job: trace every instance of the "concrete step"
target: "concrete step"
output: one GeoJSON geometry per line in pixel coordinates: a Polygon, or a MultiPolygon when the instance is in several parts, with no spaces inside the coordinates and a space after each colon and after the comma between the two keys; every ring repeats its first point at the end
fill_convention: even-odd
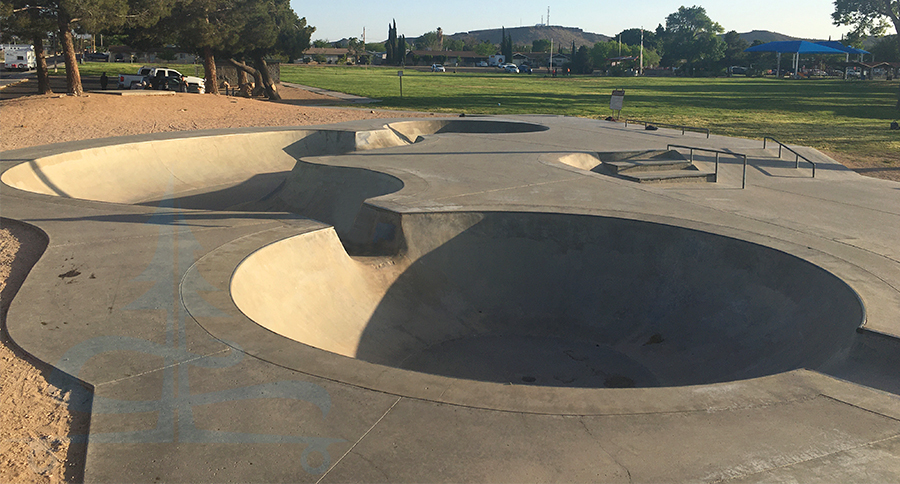
{"type": "Polygon", "coordinates": [[[640,160],[618,161],[603,161],[602,166],[612,174],[620,175],[625,173],[646,172],[675,171],[689,169],[692,165],[688,160],[680,159],[665,159],[661,160],[640,160]]]}
{"type": "Polygon", "coordinates": [[[638,150],[636,151],[627,151],[601,152],[597,153],[599,160],[606,162],[631,161],[638,161],[642,160],[646,161],[657,160],[684,160],[683,154],[675,150],[638,150]]]}
{"type": "Polygon", "coordinates": [[[618,176],[622,178],[640,183],[672,183],[695,182],[716,182],[716,176],[714,172],[708,172],[696,170],[670,170],[666,171],[647,171],[632,173],[620,173],[618,176]]]}

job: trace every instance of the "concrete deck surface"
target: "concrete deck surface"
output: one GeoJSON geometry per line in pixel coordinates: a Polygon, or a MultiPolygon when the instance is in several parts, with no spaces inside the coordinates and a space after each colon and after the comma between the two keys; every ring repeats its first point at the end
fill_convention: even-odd
{"type": "MultiPolygon", "coordinates": [[[[332,126],[167,134],[70,143],[2,153],[2,215],[46,232],[50,243],[9,308],[9,334],[24,350],[60,369],[53,378],[76,391],[72,406],[91,415],[84,480],[91,482],[517,482],[558,481],[637,482],[897,482],[900,474],[900,184],[859,176],[810,148],[796,148],[817,163],[817,176],[751,141],[554,116],[521,116],[440,121],[365,121],[332,126]],[[491,321],[524,317],[534,313],[539,297],[565,304],[566,318],[618,305],[651,322],[679,314],[652,348],[680,342],[679,325],[692,322],[677,290],[682,280],[720,292],[732,317],[716,326],[697,323],[683,334],[715,335],[705,365],[725,368],[748,347],[756,352],[746,365],[718,374],[682,364],[689,356],[659,357],[652,373],[672,377],[632,388],[602,388],[603,380],[580,387],[410,371],[380,351],[397,339],[384,336],[456,321],[471,329],[489,326],[467,322],[475,301],[510,301],[491,321]],[[664,149],[671,143],[750,154],[747,188],[741,191],[741,166],[736,158],[721,157],[717,183],[646,185],[589,170],[598,152],[664,149]],[[685,271],[656,290],[592,291],[590,274],[607,260],[589,249],[620,250],[600,241],[610,233],[646,248],[612,270],[618,277],[637,265],[652,280],[663,267],[685,271]],[[528,273],[545,255],[565,268],[540,285],[509,286],[551,269],[528,273]],[[603,226],[584,235],[576,228],[612,220],[651,227],[647,234],[603,226]],[[705,249],[760,278],[737,276],[700,257],[705,249]],[[285,298],[258,298],[293,288],[300,303],[279,308],[285,298]],[[508,262],[492,266],[490,257],[473,257],[485,246],[508,262]],[[780,299],[785,304],[757,310],[741,305],[780,299]],[[734,336],[720,326],[750,315],[734,336]],[[666,253],[674,234],[688,234],[678,251],[666,253]],[[408,315],[418,293],[432,298],[408,315]],[[762,323],[778,320],[778,328],[752,333],[762,323]],[[670,265],[687,257],[699,257],[693,266],[670,265]],[[461,283],[430,287],[437,278],[461,283]]],[[[448,335],[420,334],[411,337],[433,351],[448,335]]],[[[493,348],[489,338],[467,350],[478,356],[493,348]]],[[[535,332],[523,347],[560,336],[535,332]]],[[[712,157],[697,155],[697,168],[711,170],[712,157]]],[[[446,362],[453,351],[422,363],[446,362]]],[[[603,279],[606,288],[624,279],[603,279]]]]}

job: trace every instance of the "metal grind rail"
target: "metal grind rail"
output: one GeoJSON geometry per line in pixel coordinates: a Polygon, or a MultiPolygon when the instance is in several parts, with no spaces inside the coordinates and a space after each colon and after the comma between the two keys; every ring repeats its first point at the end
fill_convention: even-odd
{"type": "Polygon", "coordinates": [[[742,189],[746,188],[747,164],[747,155],[745,154],[731,152],[706,148],[670,144],[666,146],[668,151],[673,148],[690,149],[690,162],[694,163],[694,151],[701,151],[715,154],[715,181],[718,182],[719,160],[719,155],[722,154],[742,158],[743,162],[742,189]]]}
{"type": "Polygon", "coordinates": [[[641,124],[645,126],[649,125],[660,126],[678,129],[682,131],[683,136],[687,130],[701,132],[706,134],[707,140],[710,136],[710,130],[706,128],[695,127],[680,125],[664,123],[659,123],[641,120],[635,120],[625,119],[625,127],[627,127],[629,123],[637,124],[641,124]]]}
{"type": "Polygon", "coordinates": [[[779,149],[778,158],[780,159],[782,156],[782,150],[785,149],[796,155],[795,156],[795,168],[799,168],[799,163],[800,159],[812,165],[812,177],[815,178],[816,174],[816,164],[804,156],[798,153],[785,144],[770,136],[763,137],[763,149],[766,149],[767,145],[767,140],[771,140],[779,145],[779,149]]]}

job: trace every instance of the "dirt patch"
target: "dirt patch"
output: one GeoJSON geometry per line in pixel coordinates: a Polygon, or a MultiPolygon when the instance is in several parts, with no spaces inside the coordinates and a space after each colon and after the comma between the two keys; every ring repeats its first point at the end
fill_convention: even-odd
{"type": "Polygon", "coordinates": [[[178,93],[172,96],[126,96],[92,93],[79,97],[56,94],[43,96],[29,96],[0,101],[0,119],[4,132],[0,142],[0,150],[10,150],[61,142],[151,133],[229,128],[316,125],[375,118],[428,117],[436,115],[427,113],[385,111],[369,108],[316,107],[304,105],[304,101],[309,103],[340,102],[336,99],[298,89],[281,87],[284,102],[270,102],[238,97],[178,93]]]}
{"type": "Polygon", "coordinates": [[[0,329],[0,424],[0,482],[25,482],[46,483],[70,481],[80,476],[80,458],[70,459],[70,436],[73,431],[82,432],[82,427],[77,425],[69,408],[69,393],[49,384],[46,377],[51,368],[36,361],[10,343],[5,330],[5,321],[10,302],[32,266],[39,258],[47,244],[46,238],[39,232],[24,225],[3,219],[0,223],[0,329]]]}
{"type": "Polygon", "coordinates": [[[858,154],[850,155],[827,152],[825,154],[849,168],[860,174],[870,177],[900,182],[900,153],[890,154],[884,154],[875,158],[864,154],[858,154]]]}

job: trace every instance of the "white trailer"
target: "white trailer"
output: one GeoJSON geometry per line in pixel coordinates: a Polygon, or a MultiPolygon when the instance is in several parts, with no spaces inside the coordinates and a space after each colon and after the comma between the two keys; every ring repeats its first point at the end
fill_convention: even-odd
{"type": "Polygon", "coordinates": [[[8,46],[4,49],[5,69],[10,70],[30,70],[36,68],[36,59],[33,45],[14,45],[8,46]]]}

